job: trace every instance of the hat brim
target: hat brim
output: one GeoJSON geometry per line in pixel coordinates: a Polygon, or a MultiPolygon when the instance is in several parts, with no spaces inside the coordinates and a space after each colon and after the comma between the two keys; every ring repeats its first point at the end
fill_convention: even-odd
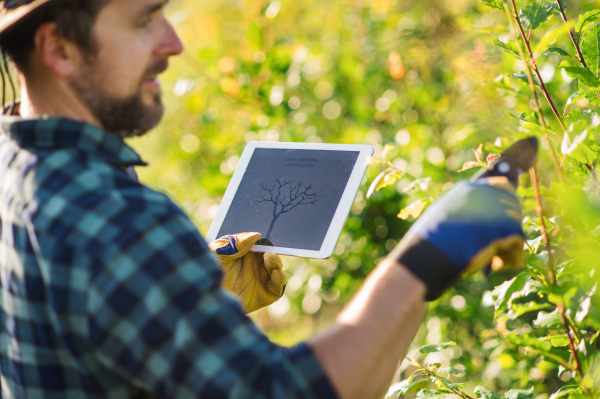
{"type": "Polygon", "coordinates": [[[33,11],[53,0],[36,0],[26,5],[24,5],[14,9],[4,9],[0,10],[0,36],[9,29],[19,21],[24,18],[33,11]]]}

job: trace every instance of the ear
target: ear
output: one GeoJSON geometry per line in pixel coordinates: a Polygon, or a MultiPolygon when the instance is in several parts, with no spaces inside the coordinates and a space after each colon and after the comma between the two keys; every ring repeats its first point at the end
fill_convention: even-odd
{"type": "Polygon", "coordinates": [[[60,35],[55,22],[45,22],[37,30],[34,36],[34,43],[35,47],[34,52],[39,58],[42,64],[45,66],[58,77],[65,78],[69,77],[75,73],[83,58],[80,50],[76,44],[60,35]]]}

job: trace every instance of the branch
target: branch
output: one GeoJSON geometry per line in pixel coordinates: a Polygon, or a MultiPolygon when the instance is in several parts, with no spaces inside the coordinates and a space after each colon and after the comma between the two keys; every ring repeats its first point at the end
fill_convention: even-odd
{"type": "Polygon", "coordinates": [[[547,278],[550,280],[551,284],[556,285],[556,276],[554,270],[554,265],[552,257],[552,249],[550,240],[547,231],[545,224],[543,207],[540,194],[539,185],[536,168],[532,167],[530,170],[530,176],[532,185],[535,191],[536,201],[541,222],[541,231],[544,243],[547,249],[548,253],[548,260],[549,264],[548,270],[548,274],[547,278]]]}
{"type": "MultiPolygon", "coordinates": [[[[539,188],[539,184],[535,167],[530,169],[531,181],[535,191],[537,205],[541,222],[541,231],[543,239],[548,251],[548,278],[553,286],[557,286],[557,282],[552,257],[552,250],[550,240],[545,225],[543,208],[539,188]]],[[[573,340],[572,331],[566,318],[564,304],[561,303],[557,305],[561,320],[569,340],[569,344],[575,363],[575,368],[580,379],[583,385],[584,376],[577,350],[577,347],[573,340]]],[[[592,397],[590,392],[587,387],[583,386],[587,395],[592,397]]]]}
{"type": "Polygon", "coordinates": [[[565,316],[565,308],[563,303],[557,305],[558,310],[561,317],[561,321],[567,334],[569,341],[569,346],[571,350],[575,363],[577,373],[580,379],[582,387],[583,387],[587,395],[591,398],[593,398],[589,389],[585,386],[584,381],[584,375],[578,353],[577,348],[574,342],[572,337],[571,330],[565,316]]]}
{"type": "Polygon", "coordinates": [[[261,184],[261,188],[269,193],[271,198],[265,198],[264,196],[260,195],[260,199],[261,200],[257,199],[257,203],[259,204],[265,202],[271,202],[276,205],[276,203],[273,197],[273,192],[275,188],[275,186],[273,186],[273,188],[269,190],[265,183],[261,184]]]}
{"type": "MultiPolygon", "coordinates": [[[[563,123],[562,119],[549,95],[537,66],[532,50],[531,51],[530,43],[525,33],[523,26],[519,17],[516,18],[516,19],[522,39],[525,44],[532,64],[532,68],[536,74],[539,82],[542,89],[542,93],[548,102],[559,123],[564,131],[566,132],[566,128],[563,123]]],[[[515,0],[511,0],[512,5],[516,15],[518,13],[516,5],[515,0]]],[[[523,58],[526,64],[528,62],[523,58]]]]}
{"type": "MultiPolygon", "coordinates": [[[[524,52],[520,41],[517,39],[517,47],[520,57],[524,62],[531,91],[533,92],[536,104],[536,108],[541,124],[544,129],[547,129],[544,117],[533,79],[529,63],[526,60],[524,52]]],[[[567,192],[569,190],[565,180],[554,149],[547,131],[544,131],[543,135],[550,149],[551,158],[555,169],[561,181],[567,192]]],[[[544,84],[541,76],[537,70],[537,65],[534,58],[528,41],[523,34],[523,27],[519,17],[515,2],[514,0],[511,0],[516,15],[514,18],[517,22],[522,35],[523,40],[528,48],[529,54],[537,73],[540,84],[544,84]]],[[[508,18],[512,33],[517,38],[516,29],[515,31],[513,19],[508,18]]],[[[503,3],[507,13],[509,13],[508,4],[503,3]]],[[[545,95],[546,99],[551,103],[550,95],[545,95]]],[[[559,121],[564,130],[564,126],[559,116],[559,121]]],[[[555,116],[557,113],[555,109],[555,116]]]]}
{"type": "MultiPolygon", "coordinates": [[[[311,204],[315,206],[317,198],[322,197],[322,195],[317,195],[319,194],[315,191],[314,193],[310,194],[301,193],[299,194],[303,196],[302,197],[299,201],[295,203],[290,205],[290,203],[289,203],[282,207],[282,212],[279,213],[281,214],[286,213],[298,206],[301,205],[307,205],[311,204]],[[291,206],[287,209],[284,208],[288,206],[291,206]],[[309,202],[304,202],[304,201],[308,201],[309,202]]],[[[294,200],[298,198],[297,196],[294,200]]],[[[305,190],[306,191],[309,189],[305,190]]]]}
{"type": "MultiPolygon", "coordinates": [[[[579,45],[581,33],[579,33],[576,41],[575,38],[571,30],[569,30],[569,35],[578,55],[578,59],[574,60],[580,62],[583,67],[587,69],[587,64],[585,60],[579,45]]],[[[566,14],[560,0],[556,0],[560,13],[562,19],[565,25],[567,24],[567,19],[566,14]]],[[[565,110],[563,115],[567,115],[566,114],[568,108],[568,104],[565,105],[565,110]]],[[[596,96],[600,99],[600,93],[596,92],[596,96]]]]}
{"type": "Polygon", "coordinates": [[[416,365],[424,371],[426,375],[436,378],[440,384],[441,385],[445,388],[450,390],[460,397],[467,399],[473,399],[472,397],[467,394],[464,393],[460,390],[453,388],[447,387],[440,379],[435,372],[420,364],[416,359],[416,352],[412,360],[416,365]]]}
{"type": "MultiPolygon", "coordinates": [[[[579,58],[577,61],[581,63],[583,67],[587,67],[587,65],[585,61],[579,45],[579,37],[577,41],[576,41],[574,36],[571,30],[569,30],[569,35],[574,46],[577,52],[577,54],[579,58]]],[[[560,1],[561,0],[556,0],[560,13],[562,19],[566,26],[567,22],[567,18],[563,7],[560,1]]]]}

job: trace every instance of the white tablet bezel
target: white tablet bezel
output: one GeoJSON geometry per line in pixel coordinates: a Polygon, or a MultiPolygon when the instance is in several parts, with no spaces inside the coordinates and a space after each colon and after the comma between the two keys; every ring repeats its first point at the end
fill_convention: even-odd
{"type": "Polygon", "coordinates": [[[247,145],[241,157],[206,237],[208,242],[215,240],[232,202],[254,152],[257,148],[274,149],[294,149],[360,152],[345,188],[320,250],[311,250],[292,248],[255,245],[251,250],[258,252],[272,252],[277,254],[301,257],[326,259],[331,256],[334,250],[368,166],[367,157],[373,155],[373,147],[369,145],[339,144],[304,143],[259,142],[255,141],[247,145]]]}

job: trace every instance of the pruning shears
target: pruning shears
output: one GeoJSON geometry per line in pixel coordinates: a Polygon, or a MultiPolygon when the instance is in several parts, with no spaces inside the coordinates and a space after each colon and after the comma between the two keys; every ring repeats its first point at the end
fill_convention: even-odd
{"type": "Polygon", "coordinates": [[[530,137],[520,140],[512,144],[506,151],[502,153],[500,157],[491,162],[487,168],[474,175],[472,181],[479,179],[496,176],[505,176],[516,188],[518,185],[518,177],[523,173],[531,168],[535,163],[537,156],[539,144],[536,137],[530,136],[530,137]]]}

